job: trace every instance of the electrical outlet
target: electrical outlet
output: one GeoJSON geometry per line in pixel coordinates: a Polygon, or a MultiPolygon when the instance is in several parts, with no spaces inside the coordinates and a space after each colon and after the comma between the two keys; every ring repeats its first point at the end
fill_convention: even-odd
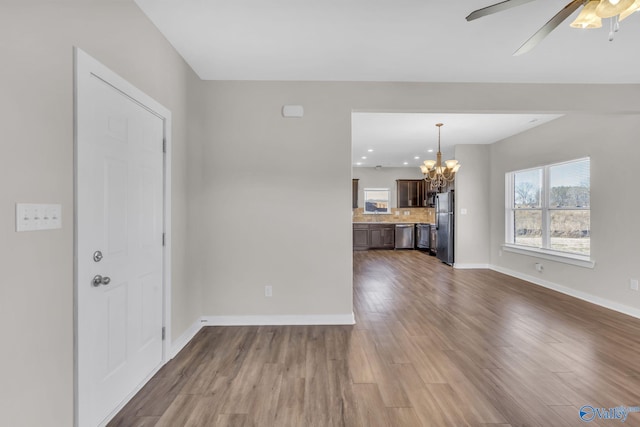
{"type": "Polygon", "coordinates": [[[544,268],[542,264],[541,263],[537,263],[535,264],[535,268],[538,272],[542,272],[544,268]]]}
{"type": "Polygon", "coordinates": [[[271,297],[272,295],[272,286],[268,285],[266,285],[265,288],[265,297],[271,297]]]}
{"type": "Polygon", "coordinates": [[[639,284],[638,279],[630,279],[630,289],[636,291],[640,290],[639,289],[639,284]]]}

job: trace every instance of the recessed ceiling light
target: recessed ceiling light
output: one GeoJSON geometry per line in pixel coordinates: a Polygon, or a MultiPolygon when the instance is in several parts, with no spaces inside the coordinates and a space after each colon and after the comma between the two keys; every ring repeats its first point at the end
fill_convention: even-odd
{"type": "Polygon", "coordinates": [[[360,162],[357,162],[356,165],[359,166],[363,163],[360,162]]]}
{"type": "Polygon", "coordinates": [[[429,149],[428,152],[431,153],[435,150],[432,149],[429,149]]]}
{"type": "Polygon", "coordinates": [[[368,158],[366,156],[362,156],[361,159],[363,159],[363,160],[368,158]]]}
{"type": "Polygon", "coordinates": [[[407,165],[408,165],[408,161],[407,163],[406,161],[402,164],[407,165]]]}
{"type": "Polygon", "coordinates": [[[375,150],[372,149],[368,149],[368,152],[372,152],[375,150]]]}
{"type": "Polygon", "coordinates": [[[414,159],[416,159],[416,160],[421,158],[419,156],[415,156],[414,159]]]}

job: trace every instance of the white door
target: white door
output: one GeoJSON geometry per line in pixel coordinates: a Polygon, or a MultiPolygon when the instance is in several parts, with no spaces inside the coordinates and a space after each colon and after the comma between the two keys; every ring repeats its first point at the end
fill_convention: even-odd
{"type": "Polygon", "coordinates": [[[95,61],[78,50],[76,68],[76,190],[77,400],[77,424],[83,427],[103,424],[157,369],[163,361],[163,192],[164,171],[163,161],[164,118],[127,93],[128,85],[111,72],[103,71],[95,61]]]}

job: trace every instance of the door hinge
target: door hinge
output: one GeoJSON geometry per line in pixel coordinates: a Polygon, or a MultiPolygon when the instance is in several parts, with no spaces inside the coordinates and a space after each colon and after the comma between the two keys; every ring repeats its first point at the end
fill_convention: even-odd
{"type": "Polygon", "coordinates": [[[164,327],[162,327],[162,339],[164,342],[166,335],[166,328],[164,327]]]}
{"type": "Polygon", "coordinates": [[[162,143],[162,147],[163,153],[166,153],[166,139],[163,139],[162,143]]]}
{"type": "Polygon", "coordinates": [[[165,244],[165,233],[163,233],[162,236],[162,245],[164,248],[165,244]]]}

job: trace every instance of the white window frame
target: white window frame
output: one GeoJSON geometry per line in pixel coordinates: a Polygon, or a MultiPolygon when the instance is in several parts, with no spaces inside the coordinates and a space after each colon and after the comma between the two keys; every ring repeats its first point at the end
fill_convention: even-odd
{"type": "Polygon", "coordinates": [[[583,255],[575,253],[558,251],[550,248],[550,231],[549,227],[551,212],[555,210],[587,210],[583,208],[554,208],[549,206],[549,196],[548,191],[550,183],[550,169],[555,166],[588,160],[590,163],[590,156],[567,161],[555,163],[537,167],[507,172],[505,176],[505,242],[502,247],[505,251],[542,258],[583,267],[592,268],[596,265],[590,255],[583,255]],[[536,247],[521,245],[515,243],[514,227],[516,210],[542,210],[541,224],[542,232],[542,247],[536,247]],[[540,196],[540,208],[527,208],[515,209],[515,174],[535,170],[542,170],[542,184],[540,196]]]}
{"type": "Polygon", "coordinates": [[[389,188],[364,188],[363,197],[363,214],[371,214],[378,215],[391,214],[391,192],[389,188]],[[387,206],[386,210],[382,211],[367,211],[367,192],[377,192],[386,193],[386,198],[387,206]]]}

